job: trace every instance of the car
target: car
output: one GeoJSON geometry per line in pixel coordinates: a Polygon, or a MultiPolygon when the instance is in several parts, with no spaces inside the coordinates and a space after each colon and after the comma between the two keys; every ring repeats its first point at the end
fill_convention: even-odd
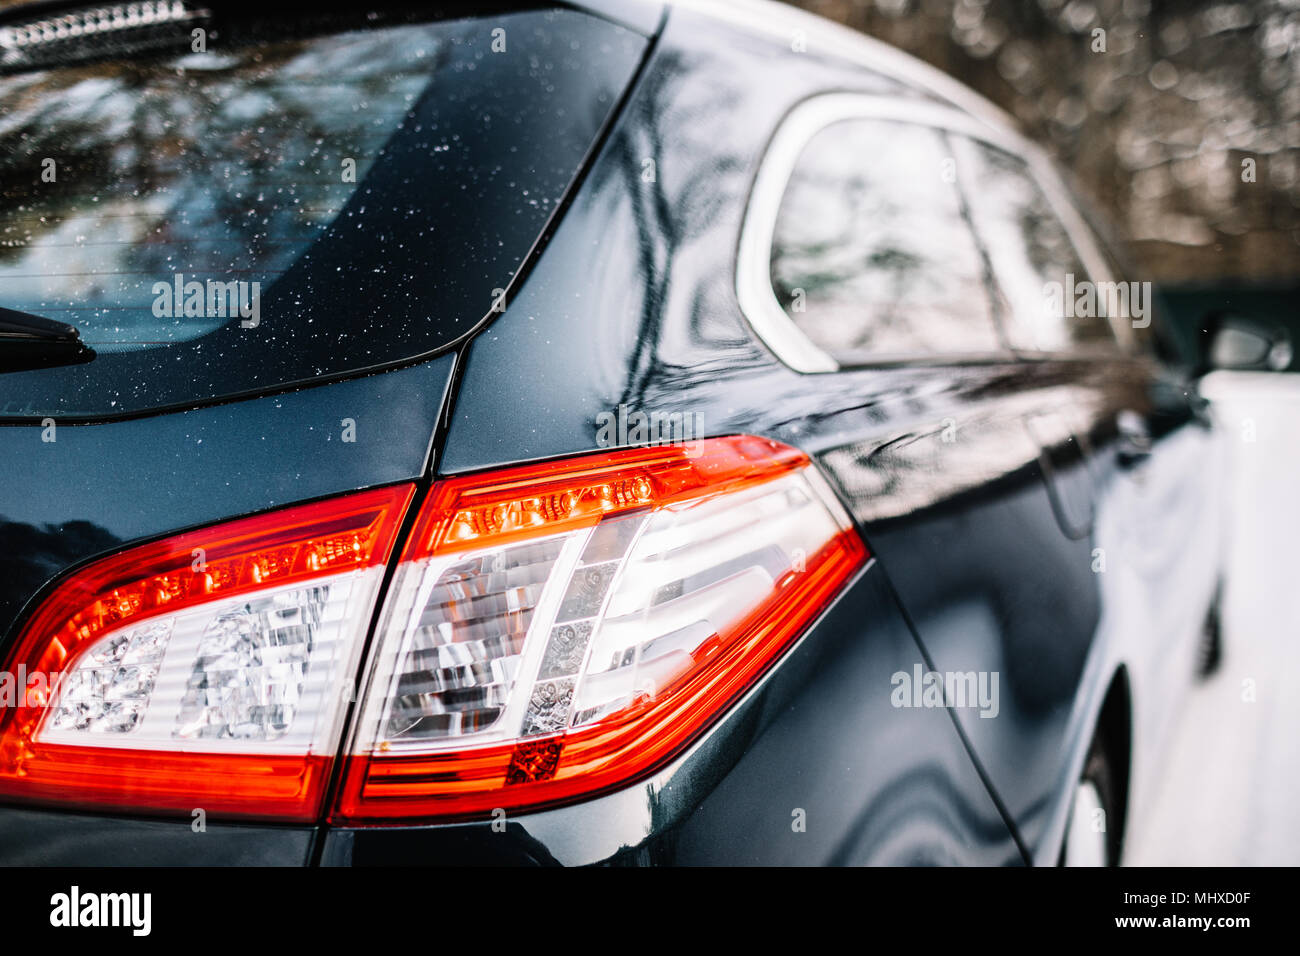
{"type": "Polygon", "coordinates": [[[1120,863],[1125,833],[1142,824],[1181,697],[1218,656],[1226,488],[1222,432],[1196,386],[1201,359],[1179,350],[1141,278],[1119,256],[1099,216],[1010,118],[956,81],[880,42],[774,2],[608,0],[490,5],[168,3],[16,5],[0,13],[0,234],[0,817],[0,863],[54,865],[691,864],[1076,865],[1120,863]]]}

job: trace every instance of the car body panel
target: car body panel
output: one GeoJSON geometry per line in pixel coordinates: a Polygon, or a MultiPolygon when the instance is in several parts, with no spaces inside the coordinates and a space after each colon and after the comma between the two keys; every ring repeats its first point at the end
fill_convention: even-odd
{"type": "MultiPolygon", "coordinates": [[[[1133,674],[1144,701],[1160,702],[1165,715],[1194,674],[1190,656],[1218,574],[1216,499],[1219,488],[1207,434],[1179,395],[1171,395],[1145,363],[1083,363],[1035,364],[1015,387],[1002,392],[988,379],[972,401],[939,400],[896,430],[821,455],[838,477],[938,671],[999,674],[1000,698],[997,718],[985,719],[976,708],[958,708],[959,720],[1033,853],[1053,863],[1069,803],[1109,682],[1121,666],[1133,674]],[[1046,408],[1072,422],[1059,436],[1065,443],[1087,442],[1088,454],[1073,456],[1073,475],[1053,466],[1025,423],[1046,408]],[[1157,423],[1152,454],[1135,471],[1118,465],[1116,417],[1127,411],[1157,423]],[[1096,490],[1094,527],[1084,536],[1062,523],[1058,487],[1070,482],[1096,490]]],[[[1145,744],[1160,734],[1161,721],[1137,720],[1135,736],[1145,744]]]]}
{"type": "Polygon", "coordinates": [[[126,866],[305,866],[310,862],[315,830],[310,827],[278,827],[209,823],[196,815],[190,822],[81,814],[6,806],[0,808],[0,863],[9,866],[121,867],[126,866]]]}

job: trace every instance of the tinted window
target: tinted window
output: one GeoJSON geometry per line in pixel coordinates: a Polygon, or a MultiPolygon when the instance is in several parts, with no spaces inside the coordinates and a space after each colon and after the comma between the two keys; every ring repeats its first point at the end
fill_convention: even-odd
{"type": "Polygon", "coordinates": [[[1004,299],[1003,320],[1010,343],[1018,349],[1064,352],[1117,346],[1108,320],[1085,300],[1075,307],[1077,296],[1090,278],[1055,211],[1022,160],[994,147],[952,135],[959,178],[970,201],[977,233],[987,250],[1004,299]]]}
{"type": "Polygon", "coordinates": [[[103,414],[192,402],[400,361],[446,345],[484,320],[554,212],[639,61],[645,39],[596,17],[568,10],[532,10],[476,20],[418,22],[429,15],[355,8],[352,13],[214,18],[205,52],[191,49],[191,23],[114,33],[100,41],[82,40],[76,57],[29,44],[30,63],[4,59],[10,74],[0,81],[0,305],[76,325],[98,355],[89,364],[0,375],[0,414],[103,414]],[[249,307],[255,291],[257,315],[230,315],[232,301],[249,307]]]}
{"type": "Polygon", "coordinates": [[[966,221],[942,134],[929,128],[888,121],[850,120],[828,125],[807,144],[794,170],[776,222],[770,269],[774,291],[787,314],[816,345],[845,365],[929,353],[979,353],[996,351],[1000,344],[991,314],[982,261],[966,221]]]}

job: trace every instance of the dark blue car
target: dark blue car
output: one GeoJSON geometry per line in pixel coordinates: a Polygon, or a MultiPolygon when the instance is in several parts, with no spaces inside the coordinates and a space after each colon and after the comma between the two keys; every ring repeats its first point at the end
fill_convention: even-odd
{"type": "Polygon", "coordinates": [[[304,5],[145,0],[130,4],[19,3],[0,18],[0,864],[1035,864],[1119,862],[1126,827],[1139,821],[1180,694],[1215,659],[1224,474],[1212,417],[1150,297],[1052,166],[998,111],[955,82],[882,44],[773,3],[604,1],[543,4],[304,5]]]}

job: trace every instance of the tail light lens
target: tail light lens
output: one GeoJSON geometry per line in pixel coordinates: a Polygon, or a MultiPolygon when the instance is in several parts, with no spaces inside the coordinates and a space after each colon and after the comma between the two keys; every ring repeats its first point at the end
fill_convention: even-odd
{"type": "Polygon", "coordinates": [[[776,442],[739,435],[662,448],[629,449],[437,482],[417,516],[384,601],[353,730],[343,730],[381,580],[415,490],[412,484],[378,489],[217,525],[128,549],[70,574],[40,605],[17,639],[5,669],[21,691],[16,706],[0,709],[0,796],[87,808],[219,815],[282,821],[318,820],[340,749],[345,761],[332,821],[358,823],[474,817],[501,808],[541,807],[592,795],[645,777],[683,751],[770,667],[863,564],[867,554],[848,517],[805,456],[776,442]]]}
{"type": "Polygon", "coordinates": [[[663,448],[628,450],[456,479],[438,485],[419,517],[386,602],[335,820],[351,823],[474,816],[499,808],[537,807],[591,795],[644,777],[683,750],[770,666],[863,563],[866,551],[843,511],[803,454],[773,442],[743,435],[663,448]]]}
{"type": "Polygon", "coordinates": [[[138,810],[211,812],[279,820],[313,820],[319,813],[382,573],[414,486],[404,485],[283,510],[177,536],[128,550],[85,567],[53,591],[26,625],[9,659],[7,672],[20,678],[18,705],[0,712],[0,793],[47,802],[138,810]]]}

